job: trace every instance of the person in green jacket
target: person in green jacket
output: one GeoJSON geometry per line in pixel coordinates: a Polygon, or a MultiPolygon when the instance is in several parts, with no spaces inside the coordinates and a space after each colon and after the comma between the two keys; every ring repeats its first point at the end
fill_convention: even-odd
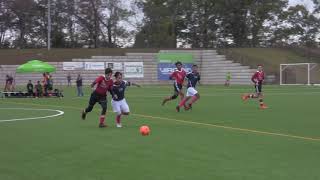
{"type": "Polygon", "coordinates": [[[226,75],[225,87],[226,86],[230,86],[231,77],[231,73],[229,71],[226,75]]]}

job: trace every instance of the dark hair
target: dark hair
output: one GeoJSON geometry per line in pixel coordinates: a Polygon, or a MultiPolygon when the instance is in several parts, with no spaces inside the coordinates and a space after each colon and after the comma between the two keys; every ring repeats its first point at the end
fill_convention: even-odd
{"type": "Polygon", "coordinates": [[[183,64],[179,61],[178,60],[175,64],[177,67],[177,65],[181,65],[183,64]]]}
{"type": "Polygon", "coordinates": [[[192,67],[199,67],[195,64],[194,63],[192,67]]]}
{"type": "Polygon", "coordinates": [[[110,68],[106,68],[105,70],[105,74],[107,74],[112,73],[112,69],[110,68]]]}
{"type": "Polygon", "coordinates": [[[116,76],[116,78],[120,75],[122,75],[122,73],[117,71],[114,75],[115,78],[116,76]]]}

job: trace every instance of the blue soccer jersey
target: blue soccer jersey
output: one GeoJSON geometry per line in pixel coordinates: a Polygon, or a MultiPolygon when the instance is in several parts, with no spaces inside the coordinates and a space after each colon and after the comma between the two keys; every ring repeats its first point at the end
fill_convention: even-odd
{"type": "Polygon", "coordinates": [[[188,73],[186,76],[186,77],[188,81],[188,86],[186,87],[190,88],[188,87],[193,87],[195,88],[197,83],[198,83],[199,80],[200,82],[200,74],[197,72],[190,72],[192,73],[188,73]]]}
{"type": "Polygon", "coordinates": [[[113,100],[118,101],[123,100],[125,97],[125,91],[126,87],[131,85],[131,83],[126,81],[122,81],[118,84],[119,83],[114,83],[112,87],[112,91],[114,95],[113,98],[113,100]]]}

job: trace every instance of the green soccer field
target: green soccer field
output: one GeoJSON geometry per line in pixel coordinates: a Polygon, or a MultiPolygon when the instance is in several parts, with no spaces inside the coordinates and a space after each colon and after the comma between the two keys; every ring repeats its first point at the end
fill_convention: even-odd
{"type": "Polygon", "coordinates": [[[74,88],[64,88],[66,98],[60,99],[0,99],[0,180],[139,180],[143,179],[154,180],[211,180],[215,179],[224,180],[315,180],[320,179],[320,117],[319,113],[320,87],[293,87],[265,86],[265,103],[270,107],[266,110],[259,110],[257,101],[242,102],[240,97],[241,93],[250,92],[254,89],[249,86],[235,86],[228,88],[220,86],[202,86],[198,88],[202,98],[193,106],[193,111],[175,113],[176,101],[169,102],[164,108],[160,105],[163,97],[171,94],[172,88],[168,86],[158,87],[128,88],[126,100],[129,104],[132,114],[122,119],[123,129],[115,128],[115,116],[112,112],[109,101],[107,120],[108,128],[98,129],[98,122],[100,107],[96,105],[94,111],[90,113],[85,121],[80,120],[80,112],[87,104],[90,91],[86,89],[86,97],[76,98],[74,88]],[[151,129],[151,136],[141,136],[138,128],[143,125],[148,125],[151,129]],[[60,112],[55,110],[63,111],[64,115],[56,116],[60,112]],[[41,119],[33,119],[40,117],[46,117],[41,119]]]}

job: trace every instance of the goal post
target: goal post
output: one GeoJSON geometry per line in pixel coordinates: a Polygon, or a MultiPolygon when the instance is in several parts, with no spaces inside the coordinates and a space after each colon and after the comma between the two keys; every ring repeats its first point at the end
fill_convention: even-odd
{"type": "Polygon", "coordinates": [[[280,64],[280,73],[279,71],[280,77],[280,85],[320,85],[320,65],[316,63],[291,63],[289,64],[280,64]]]}

